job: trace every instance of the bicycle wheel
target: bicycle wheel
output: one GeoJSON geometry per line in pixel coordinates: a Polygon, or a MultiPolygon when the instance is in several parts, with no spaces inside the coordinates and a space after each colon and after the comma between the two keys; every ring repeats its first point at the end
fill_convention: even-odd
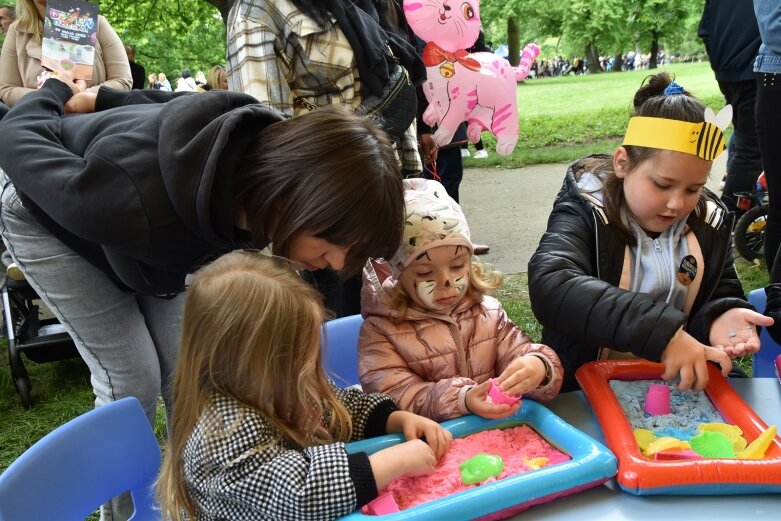
{"type": "Polygon", "coordinates": [[[734,242],[735,248],[740,256],[749,261],[753,261],[763,255],[764,247],[764,237],[767,220],[767,207],[764,205],[752,207],[742,215],[737,222],[734,231],[734,242]]]}

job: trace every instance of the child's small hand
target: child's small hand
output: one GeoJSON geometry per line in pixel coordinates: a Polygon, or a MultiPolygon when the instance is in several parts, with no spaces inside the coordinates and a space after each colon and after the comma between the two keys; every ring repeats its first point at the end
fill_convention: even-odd
{"type": "Polygon", "coordinates": [[[488,419],[496,419],[508,417],[516,412],[522,403],[519,402],[511,405],[503,404],[493,404],[486,401],[486,397],[491,385],[491,378],[481,384],[475,386],[468,390],[465,399],[466,406],[469,412],[488,419]]]}
{"type": "Polygon", "coordinates": [[[369,460],[374,474],[378,491],[383,489],[391,482],[399,477],[429,475],[435,471],[437,460],[431,447],[421,440],[415,439],[383,449],[369,456],[369,460]]]}
{"type": "Polygon", "coordinates": [[[706,361],[711,361],[720,365],[722,372],[726,377],[732,367],[732,362],[722,350],[703,345],[683,330],[679,330],[664,350],[660,361],[666,366],[662,378],[669,381],[680,375],[679,390],[701,390],[706,387],[709,379],[706,361]]]}
{"type": "Polygon", "coordinates": [[[512,361],[499,377],[500,388],[504,393],[514,396],[524,394],[537,388],[545,377],[546,371],[546,367],[544,361],[539,357],[535,355],[523,355],[512,361]]]}
{"type": "Polygon", "coordinates": [[[64,106],[64,113],[89,113],[94,112],[96,103],[97,93],[91,92],[81,92],[76,94],[67,101],[64,106]]]}
{"type": "Polygon", "coordinates": [[[427,443],[433,451],[437,460],[438,461],[448,450],[452,441],[452,434],[438,423],[432,420],[416,414],[406,411],[395,411],[388,417],[388,421],[386,427],[387,432],[402,432],[407,440],[419,439],[424,437],[427,443]]]}
{"type": "Polygon", "coordinates": [[[756,352],[760,347],[759,337],[756,328],[758,326],[768,327],[774,324],[774,319],[745,308],[732,308],[715,319],[711,325],[709,338],[712,345],[723,350],[726,354],[732,358],[756,352]]]}

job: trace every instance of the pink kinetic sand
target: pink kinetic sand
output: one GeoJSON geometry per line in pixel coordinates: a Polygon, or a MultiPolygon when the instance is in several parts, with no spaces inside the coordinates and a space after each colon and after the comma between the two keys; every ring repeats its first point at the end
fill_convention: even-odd
{"type": "Polygon", "coordinates": [[[460,463],[482,452],[500,456],[504,462],[504,467],[498,478],[489,478],[485,483],[533,470],[526,462],[543,456],[549,460],[539,466],[546,466],[571,460],[569,456],[556,449],[529,426],[525,425],[517,427],[482,431],[459,439],[454,439],[448,452],[442,459],[435,473],[429,476],[407,477],[396,480],[387,487],[386,492],[392,493],[399,507],[402,511],[408,508],[480,485],[467,486],[462,483],[459,467],[460,463]]]}

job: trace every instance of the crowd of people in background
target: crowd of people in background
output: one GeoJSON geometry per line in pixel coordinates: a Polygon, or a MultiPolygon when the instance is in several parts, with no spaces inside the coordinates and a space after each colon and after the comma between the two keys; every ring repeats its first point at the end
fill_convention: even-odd
{"type": "MultiPolygon", "coordinates": [[[[576,56],[571,59],[565,56],[555,55],[551,58],[541,57],[534,61],[529,78],[555,77],[571,75],[581,75],[589,73],[589,63],[586,57],[576,56]]],[[[620,62],[617,56],[599,55],[599,68],[601,72],[626,71],[650,68],[651,52],[645,53],[629,51],[620,56],[620,62]]],[[[664,50],[660,49],[657,55],[657,62],[659,66],[667,64],[697,62],[708,58],[699,54],[691,55],[678,52],[671,54],[666,54],[664,50]]]]}

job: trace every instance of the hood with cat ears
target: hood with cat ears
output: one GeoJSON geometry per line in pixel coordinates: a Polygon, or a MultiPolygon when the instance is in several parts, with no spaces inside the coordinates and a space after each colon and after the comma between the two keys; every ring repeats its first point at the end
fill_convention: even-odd
{"type": "Polygon", "coordinates": [[[436,181],[419,178],[404,180],[405,216],[404,231],[401,245],[389,262],[396,276],[424,252],[434,247],[448,245],[465,246],[471,254],[474,249],[470,239],[470,231],[461,207],[448,195],[443,185],[436,181]]]}

